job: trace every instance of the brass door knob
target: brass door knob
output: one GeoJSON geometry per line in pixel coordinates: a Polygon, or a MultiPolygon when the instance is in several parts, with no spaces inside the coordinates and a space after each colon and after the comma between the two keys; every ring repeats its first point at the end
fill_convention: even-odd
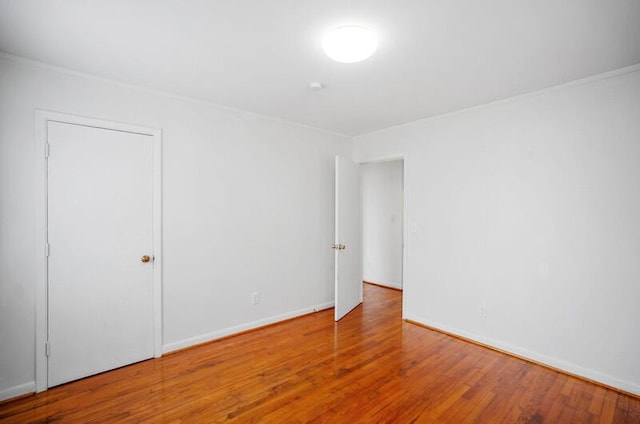
{"type": "Polygon", "coordinates": [[[145,255],[141,258],[141,260],[143,263],[147,263],[150,262],[151,258],[149,257],[151,256],[145,255]]]}

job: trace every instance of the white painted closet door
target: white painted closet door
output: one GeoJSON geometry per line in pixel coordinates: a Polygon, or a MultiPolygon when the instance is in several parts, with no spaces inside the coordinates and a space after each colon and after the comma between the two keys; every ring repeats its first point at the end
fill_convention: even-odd
{"type": "Polygon", "coordinates": [[[335,320],[338,321],[354,308],[362,302],[362,277],[361,244],[360,174],[359,166],[348,159],[336,156],[335,195],[335,320]]]}
{"type": "Polygon", "coordinates": [[[145,254],[153,258],[152,219],[152,140],[150,136],[132,133],[50,121],[48,125],[48,142],[50,146],[48,185],[48,240],[50,247],[48,262],[48,329],[49,333],[48,386],[53,386],[153,357],[153,259],[144,264],[141,259],[145,254]]]}

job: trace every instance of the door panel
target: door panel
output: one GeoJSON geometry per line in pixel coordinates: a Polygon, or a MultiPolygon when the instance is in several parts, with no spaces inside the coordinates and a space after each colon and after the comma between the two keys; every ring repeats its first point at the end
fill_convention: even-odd
{"type": "Polygon", "coordinates": [[[48,263],[48,326],[50,353],[48,360],[48,387],[153,357],[153,261],[142,263],[142,255],[153,256],[152,136],[50,121],[48,125],[48,142],[50,146],[48,186],[48,241],[50,248],[48,263]]]}
{"type": "Polygon", "coordinates": [[[335,320],[338,321],[354,308],[362,302],[362,274],[361,251],[361,235],[360,184],[359,166],[349,159],[336,156],[335,220],[335,320]]]}

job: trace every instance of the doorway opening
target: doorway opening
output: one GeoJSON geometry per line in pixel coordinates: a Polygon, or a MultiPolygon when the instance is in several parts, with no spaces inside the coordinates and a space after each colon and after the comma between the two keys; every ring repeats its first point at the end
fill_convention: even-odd
{"type": "Polygon", "coordinates": [[[405,224],[406,220],[405,207],[405,167],[403,158],[396,158],[386,160],[360,163],[362,230],[362,269],[363,283],[370,284],[396,290],[403,291],[406,282],[405,251],[405,224]]]}

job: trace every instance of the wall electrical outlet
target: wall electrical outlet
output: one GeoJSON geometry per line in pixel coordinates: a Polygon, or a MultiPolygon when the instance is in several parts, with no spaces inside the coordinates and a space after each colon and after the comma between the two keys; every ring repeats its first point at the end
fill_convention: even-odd
{"type": "Polygon", "coordinates": [[[479,308],[479,315],[481,318],[485,318],[486,316],[486,306],[484,305],[480,305],[479,308]]]}
{"type": "Polygon", "coordinates": [[[259,304],[260,303],[260,299],[259,292],[253,292],[251,296],[252,304],[255,305],[259,304]]]}

